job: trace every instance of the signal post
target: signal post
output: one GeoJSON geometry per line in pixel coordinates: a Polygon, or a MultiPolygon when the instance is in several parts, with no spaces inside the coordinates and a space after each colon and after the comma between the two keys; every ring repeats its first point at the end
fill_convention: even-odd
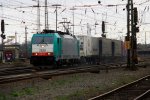
{"type": "Polygon", "coordinates": [[[2,35],[1,33],[2,43],[2,62],[4,63],[5,62],[4,49],[4,40],[6,37],[4,33],[5,29],[5,24],[3,18],[1,21],[1,29],[2,35]]]}
{"type": "Polygon", "coordinates": [[[139,27],[137,27],[138,19],[138,12],[136,6],[134,9],[133,6],[133,0],[128,0],[127,9],[127,35],[125,39],[126,43],[125,41],[126,45],[127,51],[127,69],[133,70],[137,69],[135,65],[137,62],[138,64],[137,57],[137,44],[136,33],[139,32],[139,27]]]}

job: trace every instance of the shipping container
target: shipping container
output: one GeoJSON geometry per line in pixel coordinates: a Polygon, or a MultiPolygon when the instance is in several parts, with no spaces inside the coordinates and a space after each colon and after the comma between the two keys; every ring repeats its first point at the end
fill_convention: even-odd
{"type": "Polygon", "coordinates": [[[115,45],[114,56],[122,56],[122,48],[121,41],[119,40],[113,40],[113,41],[115,45]]]}

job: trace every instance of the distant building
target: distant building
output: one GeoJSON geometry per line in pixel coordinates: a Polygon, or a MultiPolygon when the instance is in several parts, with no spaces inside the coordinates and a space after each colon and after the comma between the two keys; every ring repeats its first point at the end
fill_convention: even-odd
{"type": "Polygon", "coordinates": [[[4,52],[4,57],[5,61],[12,61],[16,59],[19,59],[20,45],[4,45],[4,50],[3,48],[4,52]]]}

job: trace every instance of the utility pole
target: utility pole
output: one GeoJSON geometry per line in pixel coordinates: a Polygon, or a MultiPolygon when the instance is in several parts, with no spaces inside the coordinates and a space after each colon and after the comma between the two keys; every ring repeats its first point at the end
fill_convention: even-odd
{"type": "Polygon", "coordinates": [[[63,27],[64,27],[64,32],[67,30],[65,29],[66,27],[67,18],[62,18],[64,21],[63,23],[61,22],[59,22],[63,24],[63,27]],[[64,24],[63,23],[64,23],[64,24]]]}
{"type": "Polygon", "coordinates": [[[17,32],[15,32],[15,45],[17,45],[17,32]]]}
{"type": "Polygon", "coordinates": [[[40,1],[38,0],[33,0],[31,1],[36,1],[37,3],[38,4],[32,7],[37,7],[37,33],[40,33],[41,32],[40,25],[41,25],[40,22],[40,1]]]}
{"type": "Polygon", "coordinates": [[[135,66],[134,57],[134,52],[135,54],[134,49],[134,43],[135,35],[134,22],[134,14],[133,10],[134,12],[133,5],[133,0],[131,0],[131,55],[132,53],[131,58],[131,64],[132,64],[130,69],[133,70],[134,70],[135,66]]]}
{"type": "Polygon", "coordinates": [[[73,5],[73,8],[69,9],[73,11],[72,14],[73,12],[73,36],[74,34],[74,10],[76,10],[76,9],[73,5]]]}
{"type": "Polygon", "coordinates": [[[137,69],[136,68],[136,66],[135,66],[137,58],[136,50],[137,46],[136,48],[137,41],[136,36],[136,32],[139,32],[136,30],[140,27],[136,27],[138,18],[137,19],[137,15],[134,13],[138,13],[136,12],[137,10],[137,8],[133,8],[133,0],[128,0],[127,9],[127,33],[126,40],[127,56],[127,68],[131,70],[137,69]]]}
{"type": "Polygon", "coordinates": [[[38,0],[37,9],[37,31],[39,34],[41,30],[40,27],[40,5],[39,0],[38,0]]]}
{"type": "Polygon", "coordinates": [[[132,0],[128,0],[127,9],[127,32],[126,41],[127,55],[127,68],[129,69],[131,66],[131,61],[130,63],[131,59],[130,58],[131,54],[130,50],[131,48],[131,40],[130,35],[132,31],[132,27],[133,21],[132,19],[133,15],[132,16],[133,11],[132,13],[133,7],[133,1],[132,0]]]}
{"type": "MultiPolygon", "coordinates": [[[[147,45],[146,36],[146,31],[145,33],[145,44],[144,49],[146,50],[147,49],[147,45]]],[[[143,55],[146,56],[146,55],[147,54],[143,55]]]]}
{"type": "Polygon", "coordinates": [[[47,0],[45,0],[45,30],[48,30],[49,29],[48,24],[48,11],[47,4],[47,0]]]}
{"type": "Polygon", "coordinates": [[[25,55],[27,59],[28,57],[28,50],[27,37],[27,26],[25,26],[25,55]]]}
{"type": "Polygon", "coordinates": [[[55,9],[56,13],[56,33],[57,31],[57,20],[58,16],[57,12],[58,8],[62,5],[58,4],[56,4],[52,5],[52,6],[56,7],[56,11],[55,9]]]}
{"type": "MultiPolygon", "coordinates": [[[[5,23],[3,18],[1,21],[1,32],[2,32],[1,36],[2,40],[1,39],[2,45],[1,49],[2,47],[1,51],[2,49],[2,62],[5,63],[4,49],[4,40],[6,37],[4,33],[5,31],[5,23]]],[[[2,10],[2,19],[3,17],[3,5],[1,4],[0,6],[2,10]]]]}
{"type": "Polygon", "coordinates": [[[5,59],[4,52],[4,39],[2,37],[2,62],[5,63],[5,59]]]}
{"type": "Polygon", "coordinates": [[[146,48],[147,43],[146,38],[146,31],[145,33],[145,50],[146,48]]]}
{"type": "Polygon", "coordinates": [[[132,43],[131,41],[132,45],[132,70],[136,70],[137,68],[135,64],[139,63],[138,62],[137,55],[137,42],[136,33],[139,32],[139,27],[137,26],[138,22],[138,14],[137,7],[134,7],[133,10],[133,24],[132,28],[133,26],[132,39],[132,43]]]}
{"type": "Polygon", "coordinates": [[[1,33],[2,41],[2,62],[5,63],[4,48],[4,40],[6,37],[4,33],[5,31],[5,24],[3,18],[1,21],[1,29],[2,35],[1,33]]]}
{"type": "Polygon", "coordinates": [[[91,27],[90,29],[90,25],[91,24],[87,23],[87,35],[91,36],[91,29],[90,31],[91,27]]]}

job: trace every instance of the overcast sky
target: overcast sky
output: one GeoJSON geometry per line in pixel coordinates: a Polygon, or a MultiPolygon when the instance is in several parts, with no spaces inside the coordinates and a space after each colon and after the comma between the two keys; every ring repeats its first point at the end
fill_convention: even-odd
{"type": "MultiPolygon", "coordinates": [[[[48,0],[49,22],[49,29],[53,29],[54,31],[56,24],[56,20],[55,22],[56,17],[55,8],[51,6],[54,4],[61,4],[61,6],[58,10],[58,23],[64,21],[63,18],[67,18],[67,21],[70,21],[72,26],[73,22],[73,10],[69,10],[74,6],[77,10],[74,10],[74,16],[75,34],[87,34],[87,22],[90,29],[91,27],[91,32],[92,36],[101,36],[102,32],[101,31],[101,25],[102,21],[106,21],[106,29],[107,33],[106,33],[108,38],[118,39],[122,39],[123,40],[125,35],[127,31],[126,27],[127,21],[126,14],[127,12],[125,8],[126,8],[127,0],[100,0],[102,4],[98,4],[98,0],[48,0]],[[110,5],[117,5],[115,6],[108,6],[110,5]],[[97,25],[94,24],[96,23],[97,25]]],[[[0,19],[4,19],[6,24],[5,32],[7,36],[14,36],[16,31],[17,35],[17,41],[20,42],[24,42],[25,25],[26,27],[27,25],[28,36],[28,40],[29,42],[33,34],[37,32],[37,8],[31,6],[37,5],[37,0],[0,0],[0,19]]],[[[133,0],[134,2],[134,7],[138,7],[139,15],[139,21],[140,31],[141,32],[137,33],[138,43],[145,43],[145,32],[146,34],[146,42],[150,44],[150,33],[149,35],[150,30],[149,25],[150,27],[150,15],[149,10],[150,0],[133,0]]],[[[44,13],[44,7],[41,7],[40,10],[40,14],[41,14],[40,18],[41,22],[41,32],[44,28],[45,23],[44,25],[45,20],[44,13]]],[[[58,24],[58,30],[63,30],[63,26],[60,24],[58,24]]],[[[44,1],[46,0],[40,0],[40,6],[44,6],[44,1]]],[[[70,25],[71,31],[72,32],[74,28],[70,25]]]]}

